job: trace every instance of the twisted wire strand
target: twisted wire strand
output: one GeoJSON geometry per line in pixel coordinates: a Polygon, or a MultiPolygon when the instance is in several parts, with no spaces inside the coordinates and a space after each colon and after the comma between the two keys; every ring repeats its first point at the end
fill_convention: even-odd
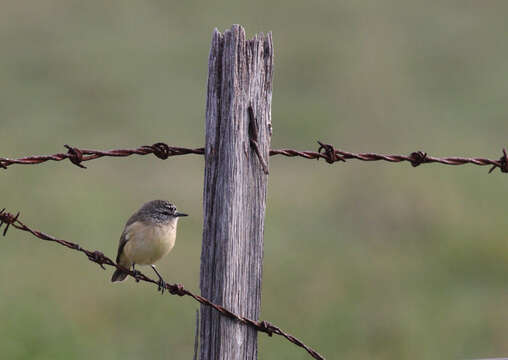
{"type": "MultiPolygon", "coordinates": [[[[502,173],[508,172],[508,158],[506,149],[502,150],[504,154],[497,160],[482,158],[452,157],[441,158],[430,156],[420,150],[407,155],[368,153],[355,153],[337,149],[332,145],[318,141],[319,147],[318,151],[301,151],[293,149],[271,149],[268,155],[273,156],[280,155],[288,157],[299,157],[309,159],[324,159],[330,164],[341,162],[352,159],[363,161],[383,161],[395,163],[408,162],[414,167],[424,164],[433,163],[448,165],[460,165],[471,164],[481,166],[491,166],[490,173],[498,167],[502,173]]],[[[206,152],[203,147],[197,148],[174,147],[161,142],[132,149],[119,149],[107,150],[81,149],[67,145],[68,152],[49,155],[30,156],[14,159],[0,157],[0,168],[6,169],[13,164],[22,164],[29,165],[38,164],[49,161],[60,161],[68,159],[75,165],[86,169],[82,162],[104,157],[125,157],[133,155],[144,155],[153,154],[161,159],[167,159],[167,157],[191,154],[202,155],[206,152]]]]}
{"type": "Polygon", "coordinates": [[[107,150],[81,149],[67,145],[63,145],[68,149],[68,153],[59,153],[51,155],[47,155],[29,156],[16,159],[4,158],[0,157],[0,168],[6,169],[9,165],[18,164],[30,165],[43,163],[49,161],[60,161],[68,159],[74,164],[82,168],[86,168],[82,162],[104,157],[126,157],[132,155],[144,155],[153,154],[161,159],[166,159],[171,156],[191,154],[204,154],[204,148],[194,148],[196,149],[170,146],[164,143],[157,143],[147,146],[143,146],[133,149],[119,149],[107,150]]]}

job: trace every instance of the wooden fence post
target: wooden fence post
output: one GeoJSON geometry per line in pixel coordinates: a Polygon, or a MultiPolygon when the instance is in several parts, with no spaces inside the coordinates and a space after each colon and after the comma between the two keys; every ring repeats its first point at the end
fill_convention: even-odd
{"type": "MultiPolygon", "coordinates": [[[[269,152],[270,144],[273,52],[271,34],[258,34],[251,40],[246,40],[244,29],[237,24],[222,34],[216,29],[213,34],[209,58],[206,116],[205,172],[203,202],[204,217],[200,280],[201,294],[215,303],[220,304],[238,314],[254,319],[259,318],[263,253],[263,236],[269,152]],[[257,140],[259,151],[255,150],[257,140]]],[[[201,305],[200,344],[200,359],[257,359],[257,330],[225,317],[207,307],[201,305]]]]}

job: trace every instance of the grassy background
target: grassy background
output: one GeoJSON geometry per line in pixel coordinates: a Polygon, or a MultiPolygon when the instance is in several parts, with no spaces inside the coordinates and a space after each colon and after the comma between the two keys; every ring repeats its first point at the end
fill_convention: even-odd
{"type": "MultiPolygon", "coordinates": [[[[508,132],[506,97],[508,86],[506,1],[429,1],[410,4],[404,1],[260,1],[254,2],[82,1],[4,1],[0,15],[0,156],[16,157],[64,151],[63,144],[94,148],[134,147],[159,141],[182,146],[202,146],[207,62],[212,29],[228,29],[233,22],[244,25],[249,35],[273,30],[276,57],[272,115],[274,128],[273,146],[316,150],[316,138],[354,152],[408,153],[420,149],[437,156],[483,156],[497,159],[508,132]]],[[[272,157],[266,221],[262,316],[305,341],[330,359],[462,359],[507,355],[508,307],[508,248],[506,224],[508,180],[499,170],[487,177],[487,168],[427,165],[414,169],[408,164],[350,162],[331,166],[323,162],[272,157]]],[[[153,288],[129,282],[111,285],[111,270],[105,272],[80,255],[13,230],[0,240],[0,347],[5,359],[188,359],[192,357],[196,303],[190,299],[158,296],[153,288]]],[[[181,222],[176,249],[159,265],[167,279],[198,291],[202,208],[203,158],[194,155],[161,161],[151,156],[93,161],[85,171],[65,162],[31,166],[13,166],[0,174],[1,206],[22,213],[22,220],[36,228],[114,257],[120,232],[127,217],[146,200],[157,198],[170,199],[192,216],[181,222]]],[[[309,359],[307,353],[279,338],[260,335],[260,359],[309,359]]]]}

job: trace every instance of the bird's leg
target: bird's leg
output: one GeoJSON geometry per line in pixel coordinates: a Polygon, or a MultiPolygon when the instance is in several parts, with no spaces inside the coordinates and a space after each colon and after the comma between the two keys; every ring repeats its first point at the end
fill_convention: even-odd
{"type": "Polygon", "coordinates": [[[165,289],[166,289],[166,283],[163,279],[159,272],[157,270],[154,264],[151,265],[152,268],[155,272],[159,278],[158,285],[158,291],[161,291],[161,294],[163,294],[165,289]]]}
{"type": "Polygon", "coordinates": [[[132,270],[134,274],[134,279],[135,277],[136,282],[139,282],[138,276],[140,273],[139,271],[135,269],[135,263],[133,263],[132,266],[132,270]]]}

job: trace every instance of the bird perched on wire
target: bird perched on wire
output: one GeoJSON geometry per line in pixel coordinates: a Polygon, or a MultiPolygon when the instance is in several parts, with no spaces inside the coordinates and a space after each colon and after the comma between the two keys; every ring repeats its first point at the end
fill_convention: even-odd
{"type": "MultiPolygon", "coordinates": [[[[120,238],[116,261],[120,265],[135,272],[135,265],[150,265],[159,278],[158,288],[163,294],[166,283],[153,264],[159,260],[170,252],[174,246],[176,237],[177,225],[179,217],[188,216],[186,214],[178,212],[175,206],[170,202],[163,200],[154,200],[146,203],[128,219],[120,238]]],[[[128,274],[118,269],[114,273],[111,279],[112,282],[124,280],[128,274]]]]}

